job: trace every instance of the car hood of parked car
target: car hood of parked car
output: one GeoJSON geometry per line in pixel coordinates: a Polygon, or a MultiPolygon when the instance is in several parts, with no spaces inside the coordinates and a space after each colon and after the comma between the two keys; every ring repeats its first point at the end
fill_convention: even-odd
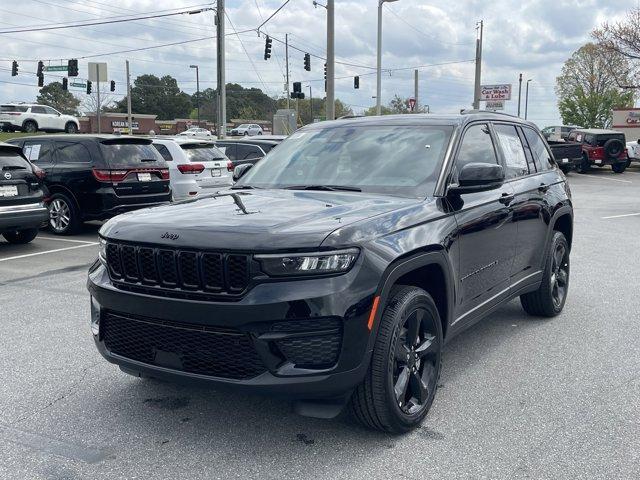
{"type": "Polygon", "coordinates": [[[140,243],[158,244],[181,248],[261,251],[318,248],[332,232],[344,230],[347,226],[389,213],[413,209],[418,205],[424,204],[423,200],[357,192],[303,191],[293,190],[225,190],[210,196],[123,214],[107,222],[100,231],[101,235],[109,239],[140,243]]]}

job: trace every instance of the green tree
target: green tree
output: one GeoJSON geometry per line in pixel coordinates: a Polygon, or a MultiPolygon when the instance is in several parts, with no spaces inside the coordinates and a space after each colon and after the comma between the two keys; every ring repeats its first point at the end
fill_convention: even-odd
{"type": "MultiPolygon", "coordinates": [[[[625,71],[620,71],[612,70],[611,74],[617,78],[621,75],[631,79],[635,88],[640,88],[640,36],[638,32],[640,24],[640,7],[628,11],[626,16],[623,20],[613,23],[605,22],[591,34],[597,40],[600,47],[606,52],[614,58],[621,56],[627,59],[629,69],[625,71]]],[[[622,81],[618,80],[621,85],[622,81]]]]}
{"type": "MultiPolygon", "coordinates": [[[[326,119],[326,98],[322,97],[310,99],[308,96],[304,99],[290,100],[290,107],[295,110],[297,101],[298,117],[298,123],[304,125],[311,123],[316,119],[326,119]],[[313,103],[313,116],[310,108],[313,103]]],[[[347,115],[353,115],[353,111],[349,105],[339,99],[335,99],[335,118],[347,115]]],[[[286,109],[286,98],[281,98],[277,100],[277,107],[280,109],[286,109]]]]}
{"type": "Polygon", "coordinates": [[[73,94],[68,91],[62,89],[62,84],[59,82],[53,82],[42,87],[38,96],[37,97],[37,103],[51,106],[62,113],[72,115],[77,115],[80,102],[73,94]]]}
{"type": "Polygon", "coordinates": [[[633,106],[634,100],[633,92],[620,88],[619,81],[628,81],[628,78],[614,76],[611,71],[622,72],[628,72],[627,60],[623,56],[610,51],[604,50],[599,46],[592,43],[588,43],[579,49],[565,62],[560,75],[556,80],[556,93],[558,97],[558,107],[564,124],[596,128],[609,128],[612,120],[612,108],[617,107],[625,108],[633,106]]]}
{"type": "MultiPolygon", "coordinates": [[[[132,113],[149,114],[156,114],[160,120],[169,120],[177,118],[188,118],[192,109],[191,97],[187,94],[181,91],[177,84],[177,80],[171,76],[167,75],[160,78],[154,75],[145,74],[137,77],[131,90],[132,113]]],[[[126,112],[127,106],[127,99],[125,96],[117,105],[119,112],[126,112]]]]}
{"type": "MultiPolygon", "coordinates": [[[[396,94],[393,99],[389,102],[387,106],[383,105],[381,107],[381,115],[402,114],[407,114],[412,113],[409,106],[409,99],[400,96],[396,94]]],[[[376,107],[374,106],[365,111],[365,116],[371,116],[376,115],[376,107]]],[[[415,113],[427,113],[427,106],[415,106],[415,113]]]]}

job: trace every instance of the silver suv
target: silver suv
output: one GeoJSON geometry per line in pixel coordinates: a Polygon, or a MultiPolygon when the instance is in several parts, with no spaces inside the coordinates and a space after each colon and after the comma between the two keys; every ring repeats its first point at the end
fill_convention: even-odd
{"type": "Polygon", "coordinates": [[[6,104],[0,105],[0,126],[2,130],[17,131],[23,131],[29,133],[35,133],[38,131],[76,133],[79,131],[79,122],[77,118],[73,116],[63,114],[51,107],[44,105],[19,103],[17,104],[6,104]]]}

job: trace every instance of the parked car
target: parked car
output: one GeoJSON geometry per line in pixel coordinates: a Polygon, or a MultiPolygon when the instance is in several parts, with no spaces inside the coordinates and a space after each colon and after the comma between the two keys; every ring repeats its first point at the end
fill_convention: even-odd
{"type": "Polygon", "coordinates": [[[230,190],[216,195],[121,216],[107,222],[101,229],[99,259],[90,270],[87,284],[91,297],[91,328],[98,350],[108,360],[132,375],[215,384],[292,398],[299,413],[327,418],[338,414],[348,401],[363,424],[385,431],[404,432],[419,425],[428,412],[437,390],[444,342],[517,296],[527,313],[551,318],[562,311],[568,291],[573,212],[570,190],[539,130],[532,123],[510,116],[482,112],[455,116],[415,115],[372,117],[311,124],[294,133],[260,163],[235,167],[246,172],[230,190]]]}
{"type": "Polygon", "coordinates": [[[572,131],[567,140],[582,144],[582,158],[576,168],[579,173],[586,173],[590,170],[591,166],[600,166],[610,165],[614,173],[623,173],[629,164],[629,158],[627,154],[626,141],[624,133],[612,130],[598,129],[582,129],[572,131]]]}
{"type": "Polygon", "coordinates": [[[29,163],[22,153],[20,147],[0,142],[0,233],[9,243],[22,244],[31,242],[37,235],[40,226],[46,223],[49,217],[47,209],[43,202],[45,189],[42,182],[43,171],[29,163]]]}
{"type": "Polygon", "coordinates": [[[582,161],[582,144],[576,142],[564,141],[558,141],[548,140],[547,142],[559,167],[565,174],[580,165],[582,161]]]}
{"type": "Polygon", "coordinates": [[[212,134],[210,130],[202,128],[195,127],[191,127],[185,131],[178,134],[180,136],[194,137],[211,138],[212,134]]]}
{"type": "Polygon", "coordinates": [[[261,135],[263,134],[263,130],[259,125],[255,124],[242,124],[237,127],[233,128],[230,133],[233,136],[242,135],[246,136],[261,135]]]}
{"type": "Polygon", "coordinates": [[[546,139],[552,141],[559,141],[566,140],[570,132],[581,127],[573,125],[568,126],[562,125],[560,126],[550,126],[546,127],[541,131],[546,139]]]}
{"type": "Polygon", "coordinates": [[[79,120],[74,116],[62,114],[53,108],[45,105],[31,104],[21,104],[6,104],[0,105],[0,124],[3,130],[12,131],[23,131],[29,133],[35,133],[40,130],[47,132],[56,132],[77,133],[79,130],[79,120]]]}
{"type": "Polygon", "coordinates": [[[168,164],[173,201],[197,196],[208,191],[233,184],[232,179],[233,164],[213,143],[189,138],[153,138],[153,145],[168,164]]]}
{"type": "Polygon", "coordinates": [[[626,145],[628,156],[630,160],[636,161],[640,161],[640,139],[637,141],[627,142],[626,145]]]}
{"type": "Polygon", "coordinates": [[[38,136],[13,139],[9,142],[22,148],[26,157],[45,172],[45,184],[49,192],[47,203],[50,212],[49,227],[53,233],[63,235],[74,234],[85,220],[103,220],[124,212],[170,202],[169,171],[165,161],[151,144],[151,139],[108,135],[72,135],[66,136],[38,136]]]}
{"type": "Polygon", "coordinates": [[[233,162],[234,167],[243,164],[254,164],[266,155],[270,151],[281,143],[281,140],[266,139],[261,138],[236,140],[232,139],[219,140],[215,141],[216,146],[233,162]]]}

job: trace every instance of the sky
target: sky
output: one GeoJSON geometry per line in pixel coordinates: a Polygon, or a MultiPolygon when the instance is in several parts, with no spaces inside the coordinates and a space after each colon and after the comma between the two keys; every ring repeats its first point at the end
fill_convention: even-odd
{"type": "MultiPolygon", "coordinates": [[[[512,100],[505,103],[505,113],[517,113],[519,73],[529,82],[528,118],[542,127],[560,122],[553,86],[566,58],[590,39],[590,32],[604,21],[621,19],[634,0],[437,0],[400,0],[383,4],[382,103],[387,104],[394,96],[411,97],[414,91],[414,69],[419,69],[419,102],[435,113],[453,113],[471,106],[473,94],[476,24],[484,21],[482,84],[512,83],[512,100]]],[[[216,87],[216,40],[201,38],[215,36],[214,13],[209,11],[194,15],[184,15],[104,25],[25,33],[1,33],[11,29],[76,21],[94,21],[104,18],[212,5],[202,0],[0,0],[0,101],[34,101],[38,91],[35,73],[37,59],[51,65],[66,64],[67,58],[79,58],[80,78],[86,78],[88,61],[107,62],[109,79],[116,81],[115,101],[125,93],[125,59],[130,61],[132,78],[142,74],[173,75],[182,90],[190,94],[196,91],[195,71],[188,66],[198,64],[201,89],[216,87]],[[184,41],[188,43],[140,51],[105,55],[89,59],[81,57],[184,41]],[[11,77],[11,60],[19,60],[19,76],[11,77]]],[[[264,61],[264,37],[252,31],[234,35],[235,31],[255,29],[281,5],[285,0],[226,0],[226,81],[259,88],[273,96],[283,96],[285,64],[284,34],[289,34],[290,82],[301,81],[307,96],[311,85],[314,98],[324,96],[323,66],[326,53],[326,10],[321,6],[314,7],[312,0],[292,0],[261,29],[274,38],[272,58],[264,61]],[[312,54],[310,73],[303,69],[304,52],[312,54]]],[[[349,104],[357,114],[375,104],[377,0],[335,0],[336,97],[349,104]],[[360,75],[360,90],[353,89],[354,75],[360,75]]],[[[60,73],[45,74],[45,83],[60,80],[60,73]]],[[[522,84],[522,111],[524,115],[525,88],[522,84]]],[[[79,98],[86,94],[76,91],[79,98]]]]}

